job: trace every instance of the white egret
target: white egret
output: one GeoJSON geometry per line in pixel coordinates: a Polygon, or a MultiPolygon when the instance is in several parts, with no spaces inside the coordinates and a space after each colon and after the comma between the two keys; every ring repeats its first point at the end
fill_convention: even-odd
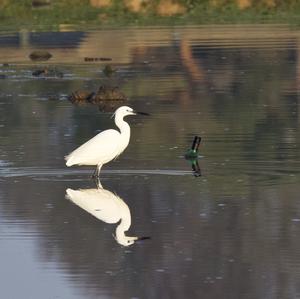
{"type": "Polygon", "coordinates": [[[67,167],[74,165],[96,165],[97,167],[94,174],[98,178],[102,165],[118,157],[125,149],[128,146],[130,138],[130,127],[127,122],[125,122],[123,118],[128,115],[135,115],[137,114],[148,115],[147,113],[134,111],[131,107],[123,106],[118,108],[115,112],[115,122],[116,126],[120,129],[120,132],[116,130],[112,129],[106,130],[101,132],[76,149],[65,157],[67,167]]]}
{"type": "Polygon", "coordinates": [[[94,216],[98,219],[111,224],[120,222],[115,231],[115,240],[121,245],[125,246],[129,246],[133,244],[139,240],[149,239],[149,237],[126,236],[125,233],[131,226],[131,215],[130,210],[128,206],[120,197],[113,193],[107,190],[102,188],[100,182],[98,188],[90,189],[83,189],[75,190],[68,188],[66,191],[66,198],[70,200],[78,206],[94,216]]]}

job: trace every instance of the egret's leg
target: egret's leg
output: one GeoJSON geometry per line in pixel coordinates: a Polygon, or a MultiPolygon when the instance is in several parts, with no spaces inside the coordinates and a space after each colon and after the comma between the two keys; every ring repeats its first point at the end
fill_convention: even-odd
{"type": "Polygon", "coordinates": [[[97,168],[98,167],[96,167],[92,175],[92,178],[96,178],[97,168]]]}
{"type": "Polygon", "coordinates": [[[97,166],[94,172],[93,173],[92,178],[99,178],[100,172],[102,165],[97,165],[97,166]]]}
{"type": "Polygon", "coordinates": [[[103,188],[100,181],[99,177],[97,177],[96,179],[95,177],[95,182],[98,189],[102,189],[103,188]]]}
{"type": "Polygon", "coordinates": [[[98,164],[96,170],[96,176],[98,179],[100,175],[100,171],[102,166],[101,164],[98,164]]]}

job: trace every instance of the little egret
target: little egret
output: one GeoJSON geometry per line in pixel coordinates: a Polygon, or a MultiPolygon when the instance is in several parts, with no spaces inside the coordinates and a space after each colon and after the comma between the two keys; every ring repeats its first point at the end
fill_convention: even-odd
{"type": "Polygon", "coordinates": [[[149,237],[126,236],[124,232],[128,231],[131,225],[131,215],[130,210],[128,206],[120,197],[113,193],[105,189],[104,190],[99,181],[97,189],[83,189],[75,190],[68,188],[66,191],[66,198],[70,200],[78,206],[98,219],[110,224],[119,223],[115,231],[115,240],[121,245],[125,246],[129,246],[135,243],[136,241],[150,239],[149,237]]]}
{"type": "Polygon", "coordinates": [[[127,122],[125,122],[123,118],[128,115],[134,115],[138,114],[145,115],[150,115],[143,112],[136,112],[131,107],[123,106],[118,108],[115,112],[115,122],[116,126],[120,129],[120,132],[116,130],[112,129],[107,130],[103,131],[76,149],[65,157],[67,167],[74,165],[96,165],[97,167],[94,173],[94,176],[99,177],[100,171],[102,166],[112,160],[118,157],[125,149],[128,145],[130,138],[130,127],[127,122]]]}

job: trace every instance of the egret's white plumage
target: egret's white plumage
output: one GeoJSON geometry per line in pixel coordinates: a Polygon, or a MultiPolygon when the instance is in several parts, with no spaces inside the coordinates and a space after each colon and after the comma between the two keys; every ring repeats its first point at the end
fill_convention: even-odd
{"type": "Polygon", "coordinates": [[[127,122],[125,122],[123,118],[128,115],[143,114],[147,115],[146,113],[140,112],[136,112],[131,108],[127,106],[122,106],[116,110],[115,115],[115,122],[116,126],[121,130],[119,131],[112,129],[106,130],[98,134],[94,137],[76,149],[65,157],[67,167],[74,165],[97,165],[96,174],[99,177],[100,170],[103,164],[105,164],[119,156],[125,149],[128,145],[130,138],[130,127],[127,122]]]}
{"type": "Polygon", "coordinates": [[[115,231],[115,238],[118,243],[124,246],[132,245],[135,241],[139,240],[148,239],[149,237],[126,236],[125,233],[131,226],[131,215],[130,210],[128,206],[120,197],[113,193],[108,190],[102,188],[101,184],[99,182],[99,187],[96,189],[83,189],[75,190],[68,188],[66,191],[66,198],[70,200],[74,203],[81,208],[94,216],[98,219],[111,224],[120,222],[117,227],[115,231]]]}

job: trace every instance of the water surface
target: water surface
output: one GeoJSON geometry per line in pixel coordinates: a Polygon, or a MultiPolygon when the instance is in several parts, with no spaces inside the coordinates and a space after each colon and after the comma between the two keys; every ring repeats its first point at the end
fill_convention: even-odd
{"type": "Polygon", "coordinates": [[[0,36],[1,67],[0,94],[0,270],[1,292],[5,298],[258,298],[300,298],[299,280],[300,276],[300,216],[299,103],[300,73],[299,54],[300,34],[298,30],[284,26],[204,26],[199,27],[134,29],[69,32],[3,32],[0,36]],[[150,117],[127,117],[132,129],[131,144],[119,158],[103,167],[101,182],[104,189],[120,198],[128,207],[132,221],[127,235],[152,237],[126,247],[120,245],[113,236],[118,224],[98,220],[65,197],[67,188],[76,190],[96,189],[96,185],[90,178],[93,168],[66,168],[62,157],[101,130],[114,126],[111,114],[101,111],[95,105],[75,106],[65,97],[78,89],[94,91],[104,84],[116,85],[130,98],[126,104],[136,109],[150,113],[150,117]],[[191,162],[183,158],[196,133],[202,137],[198,162],[201,171],[193,173],[191,162]],[[53,56],[48,62],[33,62],[27,57],[35,49],[47,49],[53,56]],[[45,67],[58,70],[65,76],[33,77],[32,71],[45,67]],[[117,71],[111,78],[105,77],[102,70],[107,63],[111,64],[117,71]],[[84,57],[111,57],[110,62],[89,62],[84,57]]]}

